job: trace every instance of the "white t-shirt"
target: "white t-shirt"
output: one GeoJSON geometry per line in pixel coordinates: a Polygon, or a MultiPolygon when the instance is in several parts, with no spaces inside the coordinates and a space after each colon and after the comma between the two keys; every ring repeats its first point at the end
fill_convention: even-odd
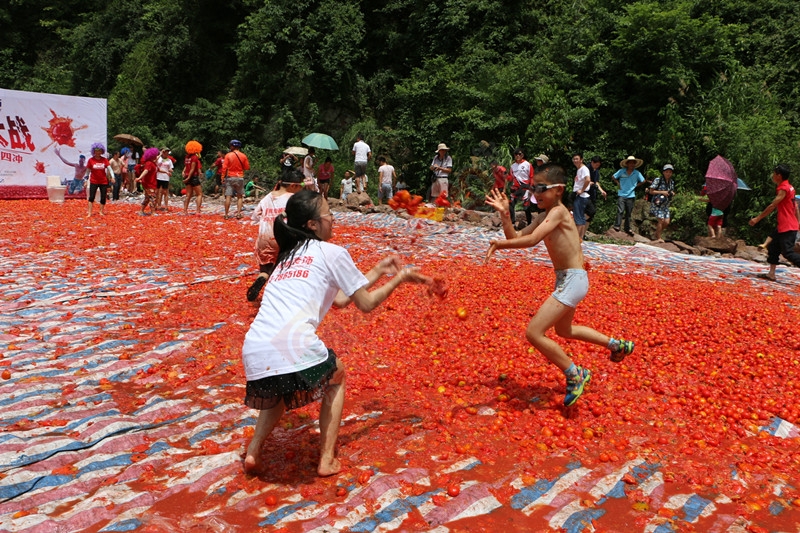
{"type": "Polygon", "coordinates": [[[345,194],[349,194],[353,192],[353,179],[351,178],[346,178],[341,180],[341,188],[343,193],[345,194]]]}
{"type": "Polygon", "coordinates": [[[263,296],[259,311],[245,337],[242,352],[243,363],[248,381],[297,372],[321,363],[328,358],[328,350],[315,332],[329,310],[339,289],[349,296],[368,284],[368,280],[357,268],[346,249],[326,242],[312,240],[295,255],[291,265],[279,264],[271,275],[263,296]]]}
{"type": "Polygon", "coordinates": [[[311,155],[307,155],[304,159],[302,172],[303,170],[304,177],[309,178],[313,178],[315,175],[314,165],[315,163],[315,157],[311,155]]]}
{"type": "Polygon", "coordinates": [[[259,224],[259,232],[255,247],[255,252],[259,265],[274,263],[279,252],[279,248],[274,238],[273,225],[276,217],[285,211],[285,206],[292,194],[288,192],[280,195],[275,195],[275,192],[271,192],[258,204],[251,217],[253,221],[259,224]]]}
{"type": "Polygon", "coordinates": [[[172,161],[168,158],[164,159],[164,158],[159,157],[157,161],[157,180],[162,181],[169,181],[171,173],[174,167],[172,161]]]}
{"type": "Polygon", "coordinates": [[[582,165],[577,171],[576,175],[574,179],[573,190],[576,193],[581,190],[585,187],[587,187],[586,191],[579,195],[583,198],[587,198],[590,196],[588,190],[587,184],[590,180],[590,173],[588,168],[586,165],[582,165]]]}
{"type": "Polygon", "coordinates": [[[357,141],[353,146],[354,158],[354,162],[368,162],[368,155],[371,151],[369,145],[363,141],[357,141]]]}
{"type": "Polygon", "coordinates": [[[394,172],[394,166],[387,164],[382,164],[378,169],[380,177],[380,183],[383,184],[392,185],[392,180],[394,172]]]}

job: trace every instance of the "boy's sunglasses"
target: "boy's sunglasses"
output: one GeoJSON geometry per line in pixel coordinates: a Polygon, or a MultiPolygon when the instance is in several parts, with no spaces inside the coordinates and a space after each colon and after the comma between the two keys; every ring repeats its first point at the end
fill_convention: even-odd
{"type": "Polygon", "coordinates": [[[548,185],[544,184],[536,184],[531,187],[532,192],[537,194],[541,194],[552,188],[557,187],[565,187],[565,184],[552,184],[548,185]]]}

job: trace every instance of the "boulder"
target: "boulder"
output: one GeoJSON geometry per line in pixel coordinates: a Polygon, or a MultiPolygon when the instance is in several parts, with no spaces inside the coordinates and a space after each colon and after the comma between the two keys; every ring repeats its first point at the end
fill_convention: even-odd
{"type": "Polygon", "coordinates": [[[681,241],[674,240],[669,242],[673,243],[672,244],[679,248],[680,251],[692,254],[696,253],[695,252],[695,248],[692,246],[685,243],[681,241]]]}
{"type": "Polygon", "coordinates": [[[671,242],[661,242],[659,243],[655,242],[651,242],[650,245],[673,252],[678,253],[686,253],[679,247],[671,242]]]}
{"type": "Polygon", "coordinates": [[[372,200],[367,193],[352,193],[347,196],[346,204],[348,207],[367,206],[372,204],[372,200]]]}
{"type": "Polygon", "coordinates": [[[610,238],[617,240],[631,242],[635,242],[634,238],[623,231],[619,230],[615,230],[613,227],[605,232],[605,235],[610,238]]]}
{"type": "Polygon", "coordinates": [[[476,211],[468,210],[464,210],[461,214],[461,218],[466,221],[473,224],[481,224],[484,214],[476,211]]]}
{"type": "Polygon", "coordinates": [[[695,246],[711,250],[715,252],[731,254],[735,253],[737,249],[737,242],[727,237],[718,237],[697,236],[694,241],[695,246]]]}

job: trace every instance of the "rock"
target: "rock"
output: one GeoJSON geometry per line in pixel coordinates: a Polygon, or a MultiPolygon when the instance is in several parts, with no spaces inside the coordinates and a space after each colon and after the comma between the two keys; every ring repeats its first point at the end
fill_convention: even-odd
{"type": "Polygon", "coordinates": [[[719,238],[699,236],[695,238],[694,243],[696,246],[717,252],[731,254],[735,253],[737,248],[737,242],[724,236],[719,238]]]}
{"type": "Polygon", "coordinates": [[[461,214],[461,218],[466,221],[475,224],[480,224],[484,216],[482,213],[475,211],[468,210],[464,210],[461,214]]]}
{"type": "Polygon", "coordinates": [[[367,206],[372,204],[372,200],[367,193],[350,193],[347,198],[346,203],[348,207],[363,206],[367,206]]]}
{"type": "Polygon", "coordinates": [[[634,238],[623,231],[619,230],[615,230],[613,227],[608,229],[605,234],[608,237],[613,239],[622,241],[635,242],[634,238]]]}
{"type": "Polygon", "coordinates": [[[656,247],[677,253],[685,252],[681,250],[678,246],[671,242],[663,242],[659,243],[655,242],[651,242],[650,245],[656,247]]]}
{"type": "Polygon", "coordinates": [[[750,261],[762,263],[766,263],[766,256],[761,253],[756,247],[748,247],[750,246],[740,249],[735,252],[734,257],[750,261]]]}
{"type": "Polygon", "coordinates": [[[373,206],[372,210],[373,212],[382,213],[384,214],[393,212],[393,209],[389,206],[385,204],[383,204],[379,205],[373,206]]]}
{"type": "Polygon", "coordinates": [[[677,247],[680,251],[692,254],[696,254],[696,251],[694,247],[687,244],[681,241],[670,241],[673,245],[677,247]]]}

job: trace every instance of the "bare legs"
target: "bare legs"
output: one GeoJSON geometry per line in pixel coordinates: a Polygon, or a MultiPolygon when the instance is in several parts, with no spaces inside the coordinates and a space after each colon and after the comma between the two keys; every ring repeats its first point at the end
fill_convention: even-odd
{"type": "Polygon", "coordinates": [[[609,337],[591,328],[572,324],[575,309],[561,303],[551,296],[544,303],[530,322],[526,330],[526,339],[564,372],[573,364],[571,360],[560,346],[554,341],[546,336],[546,332],[554,326],[557,335],[563,338],[580,340],[606,347],[610,341],[609,337]]]}
{"type": "Polygon", "coordinates": [[[271,409],[261,410],[257,422],[253,438],[248,446],[244,463],[244,469],[246,473],[258,473],[262,467],[260,456],[260,450],[266,438],[272,431],[286,409],[282,400],[279,405],[271,409]]]}
{"type": "MultiPolygon", "coordinates": [[[[337,360],[337,369],[331,379],[322,399],[319,422],[321,439],[320,444],[320,461],[318,467],[318,475],[323,476],[333,475],[341,471],[341,463],[335,456],[335,448],[342,416],[345,391],[345,371],[341,362],[337,360]]],[[[258,473],[263,467],[260,458],[260,451],[264,442],[280,419],[286,409],[282,402],[274,408],[260,411],[253,438],[248,446],[244,463],[244,469],[246,473],[258,473]]]]}
{"type": "Polygon", "coordinates": [[[341,362],[337,359],[337,368],[323,397],[320,414],[320,431],[321,435],[320,448],[320,461],[317,473],[321,476],[328,476],[338,473],[341,469],[341,463],[335,456],[335,448],[341,421],[345,391],[345,372],[341,362]]]}
{"type": "MultiPolygon", "coordinates": [[[[241,219],[242,214],[243,200],[243,196],[237,196],[237,208],[236,217],[241,219]]],[[[227,196],[226,194],[225,201],[225,217],[229,219],[229,212],[231,201],[232,196],[227,196]]]]}
{"type": "Polygon", "coordinates": [[[193,196],[196,200],[197,215],[201,213],[201,210],[203,195],[201,186],[188,186],[186,194],[184,200],[184,213],[188,215],[188,210],[190,201],[193,196]]]}
{"type": "Polygon", "coordinates": [[[662,233],[666,228],[669,224],[670,220],[669,218],[663,219],[659,218],[657,224],[655,234],[655,241],[659,242],[663,242],[662,239],[662,233]]]}

